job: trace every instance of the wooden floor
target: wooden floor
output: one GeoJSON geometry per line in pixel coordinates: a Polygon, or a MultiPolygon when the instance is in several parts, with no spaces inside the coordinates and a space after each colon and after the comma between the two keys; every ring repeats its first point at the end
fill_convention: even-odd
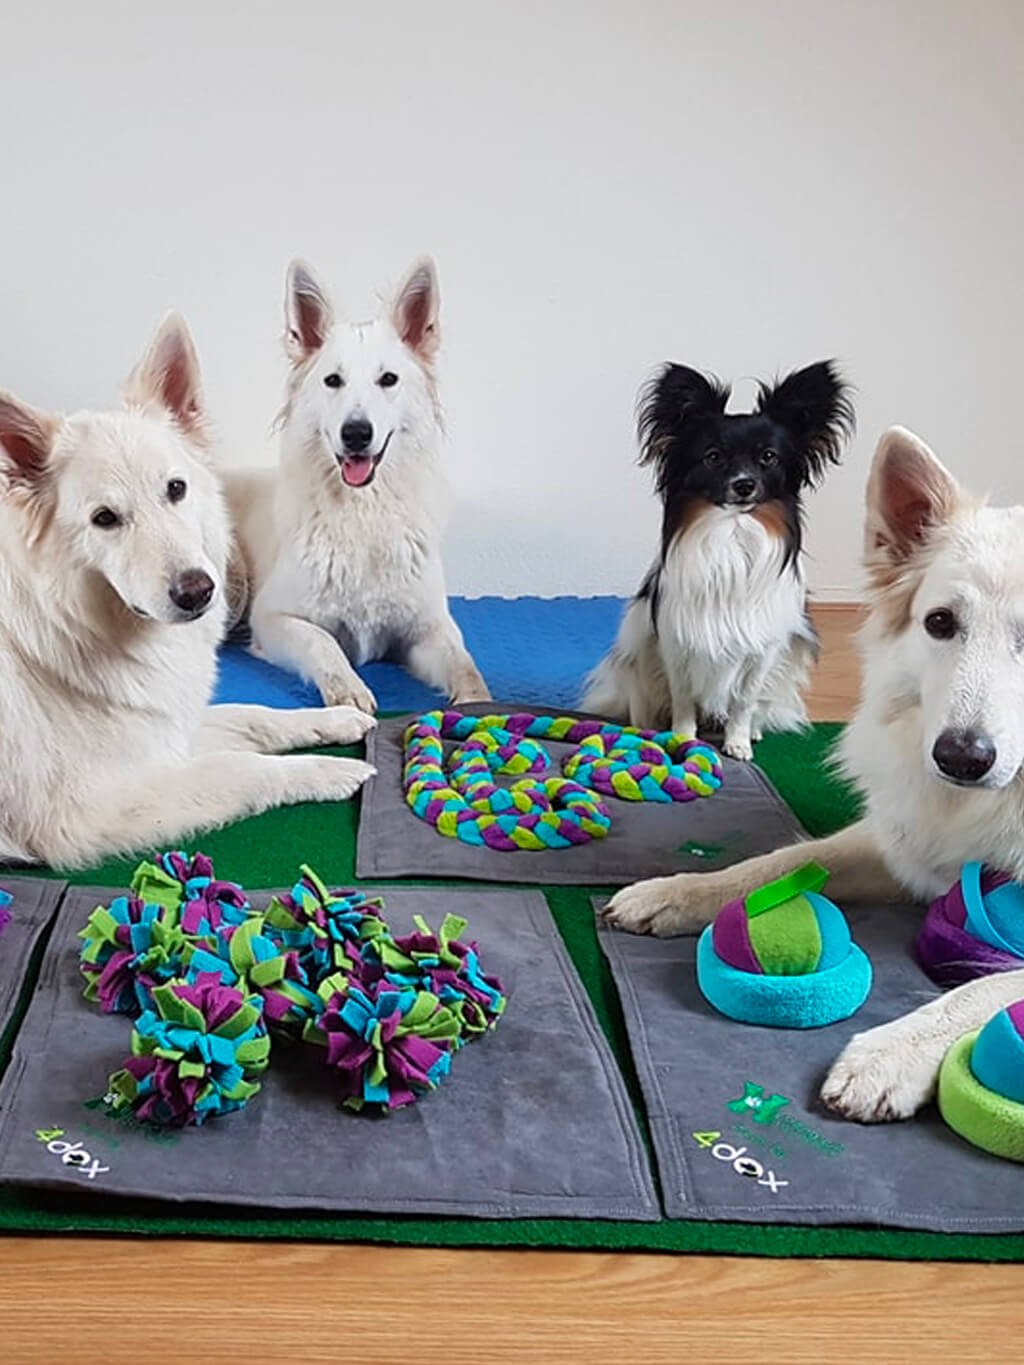
{"type": "MultiPolygon", "coordinates": [[[[635,1365],[752,1361],[775,1365],[990,1361],[1005,1351],[1024,1329],[1024,1267],[827,1261],[778,1261],[641,1254],[423,1250],[354,1246],[23,1237],[0,1239],[0,1364],[159,1362],[346,1361],[393,1365],[406,1359],[536,1363],[607,1362],[635,1365]]],[[[816,611],[823,647],[810,702],[814,719],[844,719],[857,697],[857,664],[850,640],[859,616],[855,608],[828,607],[816,611]]]]}
{"type": "Polygon", "coordinates": [[[855,633],[861,622],[861,608],[853,604],[816,605],[812,612],[821,642],[819,659],[813,675],[808,700],[808,708],[813,721],[841,721],[849,718],[856,702],[859,688],[859,665],[855,644],[855,633]]]}
{"type": "Polygon", "coordinates": [[[734,1365],[879,1365],[907,1361],[989,1362],[1009,1353],[1022,1321],[1022,1267],[766,1260],[551,1252],[397,1250],[288,1243],[235,1245],[212,1242],[53,1240],[0,1242],[0,1360],[9,1365],[31,1362],[142,1365],[208,1361],[212,1365],[337,1362],[347,1365],[442,1365],[586,1362],[590,1365],[734,1365]]]}

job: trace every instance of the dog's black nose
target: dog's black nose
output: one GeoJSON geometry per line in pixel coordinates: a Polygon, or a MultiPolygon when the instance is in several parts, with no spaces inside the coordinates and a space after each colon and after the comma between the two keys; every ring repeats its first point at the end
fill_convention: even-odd
{"type": "Polygon", "coordinates": [[[971,730],[947,730],[941,733],[933,746],[932,755],[938,769],[948,777],[958,782],[973,783],[980,781],[991,769],[997,757],[996,746],[989,737],[971,730]]]}
{"type": "Polygon", "coordinates": [[[731,482],[731,490],[736,497],[742,500],[746,500],[753,496],[757,487],[757,483],[753,478],[745,477],[738,477],[731,482]]]}
{"type": "Polygon", "coordinates": [[[214,581],[204,570],[190,569],[179,575],[170,586],[169,595],[174,605],[183,611],[196,614],[201,611],[209,604],[215,589],[214,581]]]}
{"type": "Polygon", "coordinates": [[[358,453],[364,452],[370,444],[373,438],[373,427],[371,422],[364,418],[354,418],[345,422],[341,429],[341,435],[344,448],[349,452],[358,453]]]}

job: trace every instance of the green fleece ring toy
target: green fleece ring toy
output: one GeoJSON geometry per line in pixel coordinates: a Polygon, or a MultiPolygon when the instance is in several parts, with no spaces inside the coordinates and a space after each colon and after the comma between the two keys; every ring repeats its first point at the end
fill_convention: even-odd
{"type": "Polygon", "coordinates": [[[994,1155],[1017,1162],[1024,1162],[1024,999],[997,1013],[982,1029],[962,1037],[947,1053],[940,1071],[938,1089],[938,1105],[943,1118],[950,1127],[968,1142],[994,1155]]]}

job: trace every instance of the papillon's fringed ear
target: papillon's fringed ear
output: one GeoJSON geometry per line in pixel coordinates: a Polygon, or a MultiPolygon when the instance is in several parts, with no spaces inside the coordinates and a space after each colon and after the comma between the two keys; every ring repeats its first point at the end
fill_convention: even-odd
{"type": "Polygon", "coordinates": [[[59,424],[59,419],[32,409],[7,393],[0,391],[0,488],[4,484],[29,488],[38,487],[44,479],[54,438],[59,424]]]}
{"type": "Polygon", "coordinates": [[[672,440],[685,435],[687,428],[705,419],[721,417],[730,396],[730,389],[713,376],[707,376],[687,366],[668,363],[642,388],[637,405],[637,425],[641,464],[660,464],[672,440]]]}
{"type": "Polygon", "coordinates": [[[773,386],[761,384],[757,410],[790,432],[804,459],[805,469],[803,483],[813,484],[822,478],[829,463],[838,463],[845,444],[855,429],[855,416],[851,398],[852,389],[842,378],[834,361],[826,360],[795,371],[773,386]]]}
{"type": "Polygon", "coordinates": [[[894,569],[897,573],[916,552],[926,545],[936,531],[950,521],[959,506],[970,500],[926,444],[911,431],[897,426],[886,431],[881,438],[870,470],[866,494],[865,560],[873,580],[886,582],[894,569]]]}
{"type": "Polygon", "coordinates": [[[293,260],[288,269],[286,283],[285,316],[285,334],[284,338],[286,353],[293,364],[299,364],[320,349],[334,324],[334,311],[326,291],[310,265],[301,260],[293,260]]]}
{"type": "Polygon", "coordinates": [[[392,308],[392,320],[396,331],[406,346],[424,362],[429,364],[435,357],[440,344],[439,310],[440,296],[436,265],[430,257],[424,257],[417,261],[410,270],[396,293],[392,308]]]}
{"type": "Polygon", "coordinates": [[[131,375],[125,388],[125,401],[142,406],[152,403],[159,405],[192,440],[201,445],[207,444],[208,438],[198,355],[190,330],[184,318],[178,312],[171,312],[163,319],[143,357],[131,375]]]}

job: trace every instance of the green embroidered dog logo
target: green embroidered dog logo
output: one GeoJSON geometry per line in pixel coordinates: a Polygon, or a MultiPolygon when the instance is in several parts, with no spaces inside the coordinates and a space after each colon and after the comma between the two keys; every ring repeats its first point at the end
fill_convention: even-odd
{"type": "Polygon", "coordinates": [[[745,1114],[749,1111],[754,1122],[764,1125],[771,1124],[781,1109],[790,1103],[789,1099],[777,1094],[765,1095],[763,1086],[748,1082],[744,1082],[744,1096],[727,1104],[727,1108],[734,1113],[745,1114]]]}

